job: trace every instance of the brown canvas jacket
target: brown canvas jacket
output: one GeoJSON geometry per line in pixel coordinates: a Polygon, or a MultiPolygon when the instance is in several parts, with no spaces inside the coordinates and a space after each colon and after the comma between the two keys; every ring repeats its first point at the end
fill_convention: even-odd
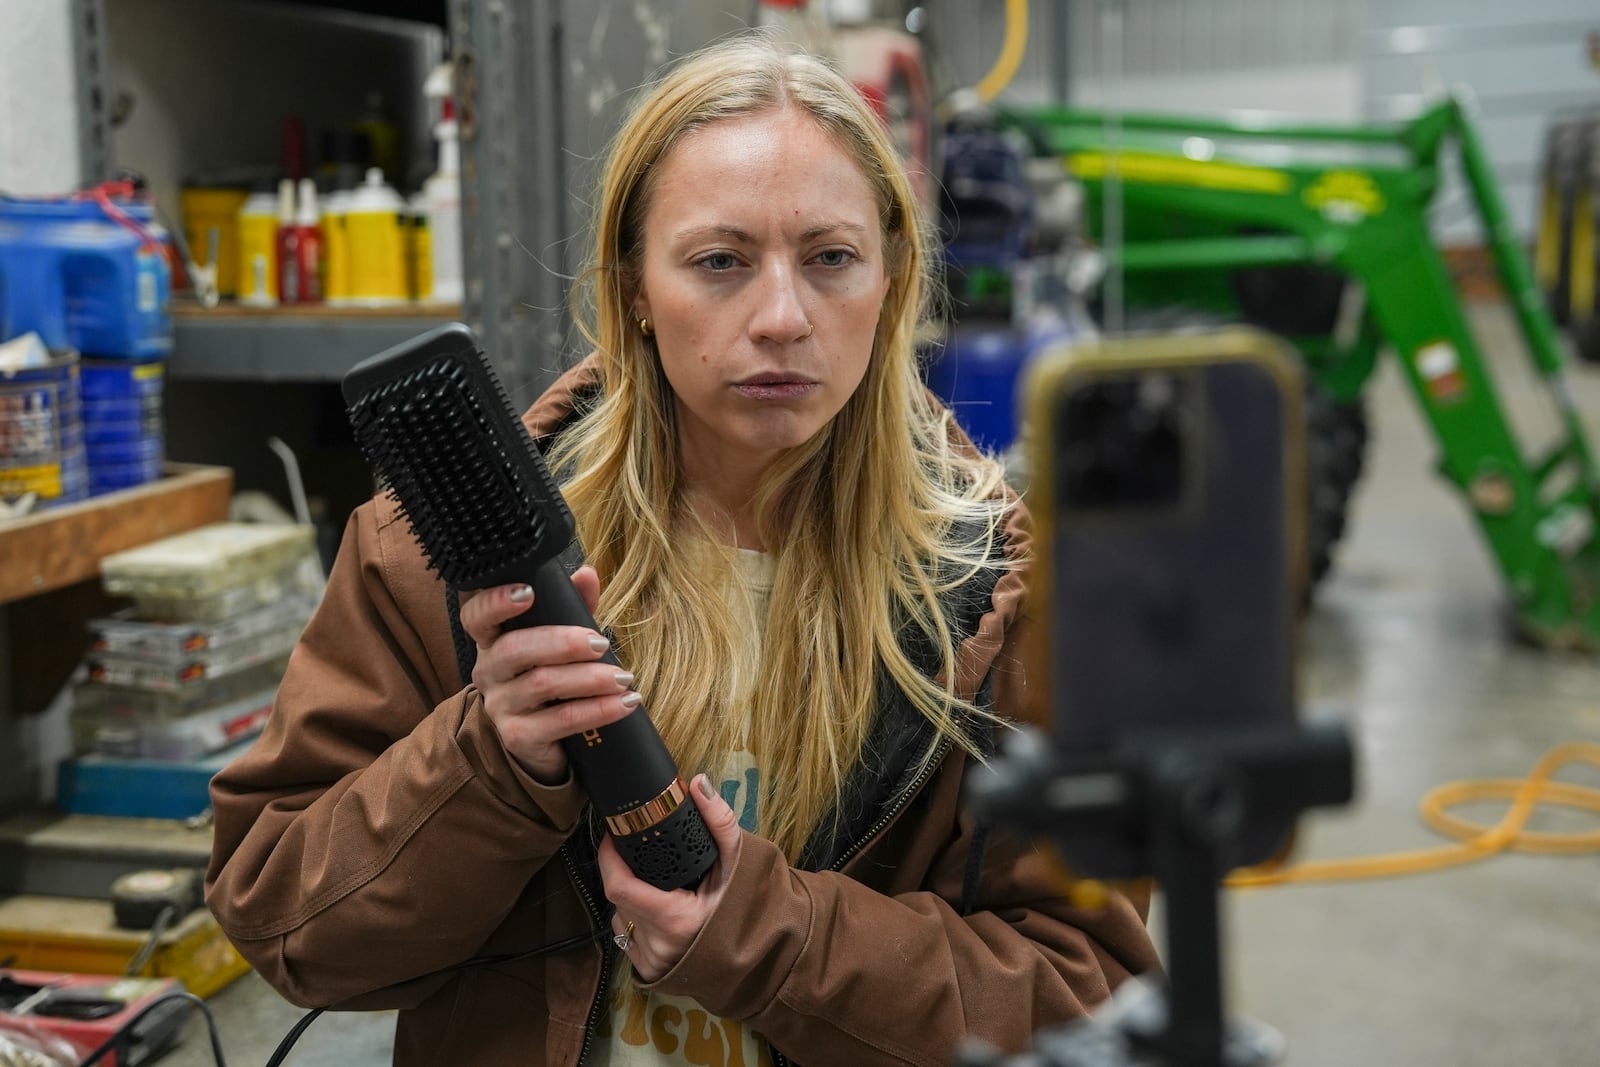
{"type": "MultiPolygon", "coordinates": [[[[255,745],[214,779],[215,847],[206,882],[206,901],[235,945],[276,989],[296,1005],[398,1010],[396,1064],[573,1065],[585,1055],[603,975],[623,961],[608,942],[608,903],[584,868],[594,846],[580,787],[539,785],[510,759],[459,664],[446,587],[425,563],[393,500],[380,496],[352,514],[322,603],[292,657],[267,729],[255,745]],[[576,944],[546,955],[525,955],[565,941],[576,944]]],[[[952,747],[932,771],[860,802],[864,838],[821,849],[813,869],[792,868],[771,843],[747,834],[724,899],[680,962],[653,987],[693,997],[715,1015],[745,1021],[791,1061],[809,1065],[946,1064],[966,1034],[1021,1051],[1035,1029],[1084,1013],[1127,976],[1158,965],[1138,907],[1121,897],[1103,911],[1068,907],[1045,858],[1031,843],[977,827],[959,803],[966,754],[952,747]]],[[[1024,624],[1022,575],[1008,572],[993,585],[962,648],[958,685],[969,696],[985,686],[1000,714],[1013,716],[1023,693],[1015,653],[1024,624]]],[[[524,418],[537,438],[561,423],[590,376],[583,366],[565,376],[524,418]]],[[[1011,548],[1027,545],[1019,509],[1011,548]]],[[[926,748],[893,754],[911,766],[926,748]]],[[[871,764],[858,777],[869,783],[884,776],[871,764]]],[[[891,754],[871,745],[866,759],[887,761],[891,754]]]]}

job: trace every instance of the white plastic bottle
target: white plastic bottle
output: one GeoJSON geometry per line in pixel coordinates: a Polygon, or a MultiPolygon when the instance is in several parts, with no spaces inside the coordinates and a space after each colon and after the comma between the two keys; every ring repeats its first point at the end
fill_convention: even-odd
{"type": "Polygon", "coordinates": [[[459,304],[464,296],[458,125],[454,117],[453,102],[448,98],[443,101],[443,119],[434,127],[439,149],[438,169],[424,181],[421,193],[427,216],[426,222],[431,249],[431,287],[428,299],[431,303],[459,304]]]}

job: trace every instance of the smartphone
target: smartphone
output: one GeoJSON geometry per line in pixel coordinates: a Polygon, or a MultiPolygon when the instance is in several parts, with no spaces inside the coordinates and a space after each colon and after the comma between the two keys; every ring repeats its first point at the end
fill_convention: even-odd
{"type": "MultiPolygon", "coordinates": [[[[1296,633],[1305,567],[1303,390],[1298,362],[1275,338],[1255,330],[1230,329],[1209,333],[1111,339],[1047,351],[1032,363],[1022,393],[1029,478],[1026,495],[1037,533],[1032,614],[1037,624],[1029,669],[1047,680],[1045,724],[1055,751],[1069,765],[1091,769],[1124,766],[1127,754],[1168,745],[1225,759],[1289,733],[1297,722],[1296,633]]],[[[1063,826],[1055,839],[1073,874],[1121,879],[1155,873],[1148,835],[1136,818],[1123,817],[1063,826]]],[[[1297,814],[1252,797],[1245,780],[1245,815],[1223,851],[1227,867],[1261,864],[1286,854],[1297,814]]]]}

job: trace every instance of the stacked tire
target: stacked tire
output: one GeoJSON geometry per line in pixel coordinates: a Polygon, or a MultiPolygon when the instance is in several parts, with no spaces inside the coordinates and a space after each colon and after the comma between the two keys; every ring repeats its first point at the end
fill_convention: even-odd
{"type": "Polygon", "coordinates": [[[1534,252],[1535,273],[1545,293],[1555,322],[1566,327],[1578,356],[1588,362],[1600,364],[1600,111],[1558,117],[1548,128],[1541,170],[1537,228],[1534,252]]]}

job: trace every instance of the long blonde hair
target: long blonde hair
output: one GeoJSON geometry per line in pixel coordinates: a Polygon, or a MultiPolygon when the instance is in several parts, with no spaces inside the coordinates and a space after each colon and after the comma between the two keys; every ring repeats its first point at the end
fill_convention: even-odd
{"type": "Polygon", "coordinates": [[[577,320],[597,354],[601,398],[560,440],[552,459],[571,476],[563,486],[588,557],[603,578],[599,620],[609,626],[660,731],[684,773],[716,772],[744,739],[763,770],[758,829],[794,859],[839,798],[847,771],[862,755],[882,671],[943,734],[972,751],[965,723],[978,709],[955,688],[955,643],[937,598],[984,566],[996,566],[995,539],[1006,504],[999,465],[952,443],[948,413],[928,399],[917,370],[916,347],[930,304],[933,246],[912,186],[879,121],[852,85],[826,64],[765,35],[742,35],[700,52],[675,67],[637,102],[612,143],[595,209],[593,252],[576,294],[577,320]],[[849,153],[869,182],[879,205],[889,281],[867,374],[841,412],[809,441],[782,454],[763,480],[756,501],[763,543],[777,558],[764,654],[754,677],[742,677],[726,600],[735,549],[682,499],[673,398],[651,341],[642,335],[632,314],[653,175],[684,134],[722,119],[784,109],[802,108],[849,153]],[[909,658],[901,643],[907,631],[926,634],[942,667],[932,679],[909,658]],[[749,708],[735,705],[748,686],[749,708]]]}

